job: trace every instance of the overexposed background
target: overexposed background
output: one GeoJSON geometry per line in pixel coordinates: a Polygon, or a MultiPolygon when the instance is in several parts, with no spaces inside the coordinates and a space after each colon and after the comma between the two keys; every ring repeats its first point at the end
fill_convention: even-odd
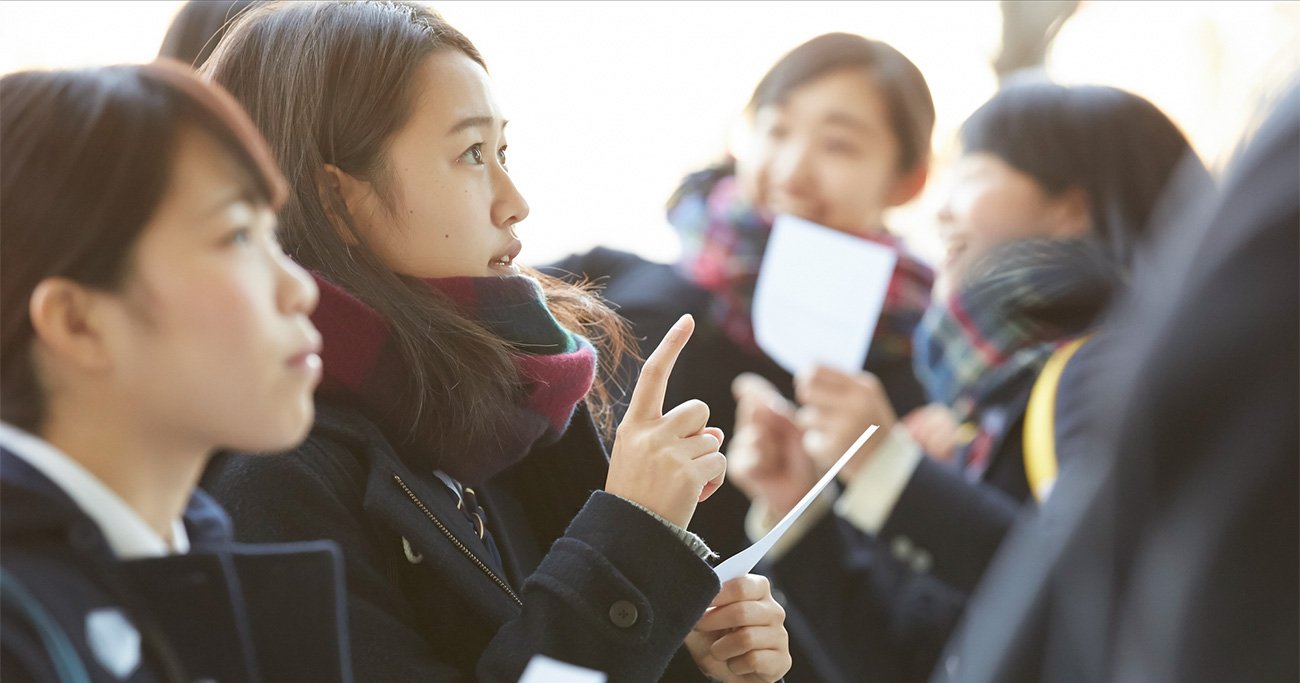
{"type": "MultiPolygon", "coordinates": [[[[531,205],[533,214],[521,227],[525,262],[540,263],[603,243],[661,260],[673,259],[679,246],[663,218],[663,204],[683,175],[720,158],[752,89],[769,67],[787,51],[822,32],[848,31],[887,41],[910,57],[925,74],[937,102],[936,173],[923,197],[889,216],[889,223],[927,257],[938,253],[931,221],[941,191],[943,165],[952,159],[954,134],[963,119],[994,92],[997,83],[990,63],[1000,43],[1000,16],[997,2],[465,2],[430,2],[478,45],[489,65],[510,118],[511,171],[531,205]]],[[[1048,57],[1047,72],[1061,82],[1115,84],[1150,98],[1182,126],[1206,161],[1220,168],[1263,104],[1300,68],[1300,2],[1231,2],[1084,2],[1063,28],[1048,57]]],[[[112,2],[0,2],[0,71],[151,60],[180,1],[112,2]]]]}

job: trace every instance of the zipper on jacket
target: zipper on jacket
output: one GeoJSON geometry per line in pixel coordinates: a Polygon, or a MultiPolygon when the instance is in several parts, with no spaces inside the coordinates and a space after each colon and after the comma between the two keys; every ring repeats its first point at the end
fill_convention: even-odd
{"type": "Polygon", "coordinates": [[[404,482],[399,475],[393,474],[393,480],[404,491],[407,496],[464,555],[468,558],[516,603],[522,607],[522,601],[511,588],[442,523],[404,482]]]}

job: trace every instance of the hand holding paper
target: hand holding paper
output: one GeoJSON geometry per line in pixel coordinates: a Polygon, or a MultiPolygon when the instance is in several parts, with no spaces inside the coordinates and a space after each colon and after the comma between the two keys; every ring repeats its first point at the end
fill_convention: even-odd
{"type": "Polygon", "coordinates": [[[715,572],[721,582],[726,582],[734,578],[748,574],[826,487],[875,432],[879,426],[873,425],[862,434],[786,516],[762,538],[749,547],[715,567],[715,572]]]}

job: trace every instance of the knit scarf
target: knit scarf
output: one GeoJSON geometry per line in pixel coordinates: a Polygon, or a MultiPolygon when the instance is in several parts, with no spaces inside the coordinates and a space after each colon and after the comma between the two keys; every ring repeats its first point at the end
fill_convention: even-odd
{"type": "MultiPolygon", "coordinates": [[[[463,483],[480,484],[523,458],[536,445],[554,442],[565,432],[578,404],[588,393],[594,381],[596,352],[588,340],[563,328],[548,310],[539,282],[527,276],[438,278],[423,281],[431,289],[443,293],[463,313],[511,344],[524,391],[513,409],[494,416],[495,426],[481,434],[439,433],[436,443],[413,442],[409,428],[397,416],[407,414],[399,403],[411,372],[380,314],[349,293],[315,273],[322,296],[311,320],[322,333],[324,376],[318,391],[319,397],[352,406],[374,421],[410,466],[423,471],[439,469],[463,483]]],[[[446,401],[474,402],[474,397],[457,394],[451,386],[444,395],[446,401]]]]}
{"type": "Polygon", "coordinates": [[[953,407],[960,421],[971,419],[983,403],[1008,400],[1031,384],[1054,349],[1087,330],[1109,301],[1121,279],[1118,269],[1093,240],[1027,239],[1001,245],[973,263],[961,287],[946,300],[933,303],[916,330],[914,344],[914,368],[930,400],[953,407]]]}
{"type": "MultiPolygon", "coordinates": [[[[773,225],[742,197],[732,167],[728,164],[689,175],[669,201],[668,216],[682,242],[682,255],[677,264],[678,273],[712,294],[711,320],[737,345],[757,355],[762,355],[755,341],[752,324],[752,302],[762,259],[773,225]]],[[[888,233],[883,232],[864,238],[898,251],[898,258],[866,362],[869,367],[911,357],[912,333],[930,302],[933,273],[928,267],[903,251],[900,241],[888,233]]]]}

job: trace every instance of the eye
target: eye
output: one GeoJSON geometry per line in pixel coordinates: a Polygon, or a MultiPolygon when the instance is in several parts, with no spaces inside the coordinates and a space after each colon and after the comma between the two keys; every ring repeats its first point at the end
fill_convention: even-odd
{"type": "Polygon", "coordinates": [[[503,168],[507,168],[507,158],[506,151],[508,146],[502,146],[497,153],[498,162],[502,165],[503,168]]]}
{"type": "Polygon", "coordinates": [[[463,160],[475,165],[481,165],[483,162],[482,143],[476,143],[463,152],[460,158],[463,160]]]}
{"type": "Polygon", "coordinates": [[[252,243],[253,239],[252,229],[249,227],[239,227],[227,233],[224,240],[225,245],[233,245],[246,246],[252,243]]]}
{"type": "Polygon", "coordinates": [[[767,133],[767,137],[772,140],[782,140],[787,137],[788,133],[787,127],[777,124],[768,128],[767,133]]]}
{"type": "Polygon", "coordinates": [[[856,155],[858,152],[858,146],[845,140],[839,140],[833,139],[827,141],[824,146],[825,150],[830,153],[839,155],[848,156],[856,155]]]}

